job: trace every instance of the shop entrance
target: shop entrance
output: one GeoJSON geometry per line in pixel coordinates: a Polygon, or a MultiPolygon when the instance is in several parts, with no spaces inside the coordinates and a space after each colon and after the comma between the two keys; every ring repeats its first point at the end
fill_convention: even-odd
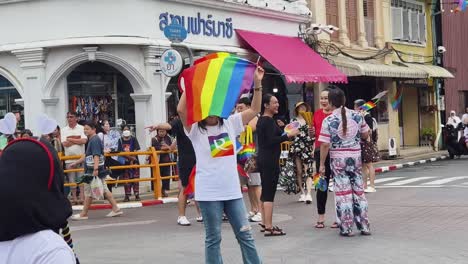
{"type": "Polygon", "coordinates": [[[24,124],[23,107],[15,102],[16,99],[21,99],[20,95],[16,89],[7,79],[0,75],[0,119],[4,117],[8,112],[19,112],[21,115],[21,119],[18,125],[18,129],[24,129],[24,124]]]}
{"type": "Polygon", "coordinates": [[[118,119],[125,120],[126,124],[135,127],[135,107],[134,102],[130,95],[134,91],[128,79],[121,73],[113,67],[101,62],[87,62],[79,66],[70,73],[67,78],[69,107],[69,110],[76,112],[81,120],[92,121],[97,122],[107,120],[110,122],[111,126],[115,127],[118,119]]]}

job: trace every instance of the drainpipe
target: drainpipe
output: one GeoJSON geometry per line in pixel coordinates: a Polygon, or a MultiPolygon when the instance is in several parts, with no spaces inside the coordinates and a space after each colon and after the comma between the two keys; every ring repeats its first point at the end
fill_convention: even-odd
{"type": "MultiPolygon", "coordinates": [[[[434,77],[434,85],[436,98],[437,112],[436,124],[437,128],[437,133],[436,138],[434,142],[434,147],[436,151],[439,151],[440,139],[441,139],[442,131],[441,117],[440,108],[440,98],[439,79],[434,77]]],[[[431,0],[431,14],[432,34],[433,60],[433,65],[437,65],[438,57],[439,55],[437,51],[437,38],[436,19],[436,15],[441,15],[441,13],[436,13],[436,8],[438,0],[431,0]]]]}

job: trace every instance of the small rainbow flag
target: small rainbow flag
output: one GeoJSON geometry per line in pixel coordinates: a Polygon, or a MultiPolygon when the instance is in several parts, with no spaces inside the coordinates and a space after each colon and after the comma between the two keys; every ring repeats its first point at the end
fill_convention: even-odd
{"type": "Polygon", "coordinates": [[[368,111],[376,107],[376,103],[372,101],[368,101],[368,102],[361,106],[360,109],[366,111],[368,111]]]}
{"type": "Polygon", "coordinates": [[[214,53],[197,60],[193,66],[183,71],[179,79],[179,85],[182,86],[182,80],[185,89],[187,102],[187,123],[190,124],[200,121],[210,116],[218,116],[222,118],[227,118],[234,107],[237,100],[242,92],[250,90],[253,84],[253,78],[256,67],[254,63],[234,56],[227,53],[214,53]]]}
{"type": "Polygon", "coordinates": [[[397,110],[399,107],[401,103],[403,94],[402,91],[404,90],[401,88],[399,88],[396,93],[391,103],[392,105],[393,110],[397,110]]]}
{"type": "Polygon", "coordinates": [[[220,135],[214,136],[209,136],[208,138],[211,150],[211,155],[213,158],[217,158],[221,157],[234,155],[234,146],[232,142],[229,137],[228,133],[221,133],[220,135]]]}

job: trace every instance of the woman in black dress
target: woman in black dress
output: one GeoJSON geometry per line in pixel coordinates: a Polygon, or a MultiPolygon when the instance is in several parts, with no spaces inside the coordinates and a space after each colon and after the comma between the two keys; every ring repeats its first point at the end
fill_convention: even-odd
{"type": "Polygon", "coordinates": [[[257,163],[261,177],[262,185],[261,202],[262,200],[262,224],[260,224],[264,230],[266,236],[273,236],[286,235],[280,228],[272,226],[273,204],[276,191],[280,169],[279,164],[280,150],[280,143],[286,141],[295,136],[300,132],[296,129],[285,134],[283,132],[278,126],[273,118],[274,115],[278,113],[279,104],[277,98],[270,94],[265,94],[262,99],[262,104],[263,112],[257,123],[257,129],[258,141],[257,145],[258,151],[257,163]]]}

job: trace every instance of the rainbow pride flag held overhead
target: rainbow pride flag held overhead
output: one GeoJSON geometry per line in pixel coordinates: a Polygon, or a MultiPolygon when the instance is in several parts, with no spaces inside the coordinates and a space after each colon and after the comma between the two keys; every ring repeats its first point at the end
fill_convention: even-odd
{"type": "Polygon", "coordinates": [[[253,84],[253,79],[256,66],[254,63],[234,56],[227,53],[214,53],[197,60],[193,66],[183,71],[179,80],[179,85],[185,88],[187,103],[187,123],[190,124],[200,121],[210,116],[218,116],[222,118],[227,118],[230,114],[241,93],[250,90],[253,84]]]}

